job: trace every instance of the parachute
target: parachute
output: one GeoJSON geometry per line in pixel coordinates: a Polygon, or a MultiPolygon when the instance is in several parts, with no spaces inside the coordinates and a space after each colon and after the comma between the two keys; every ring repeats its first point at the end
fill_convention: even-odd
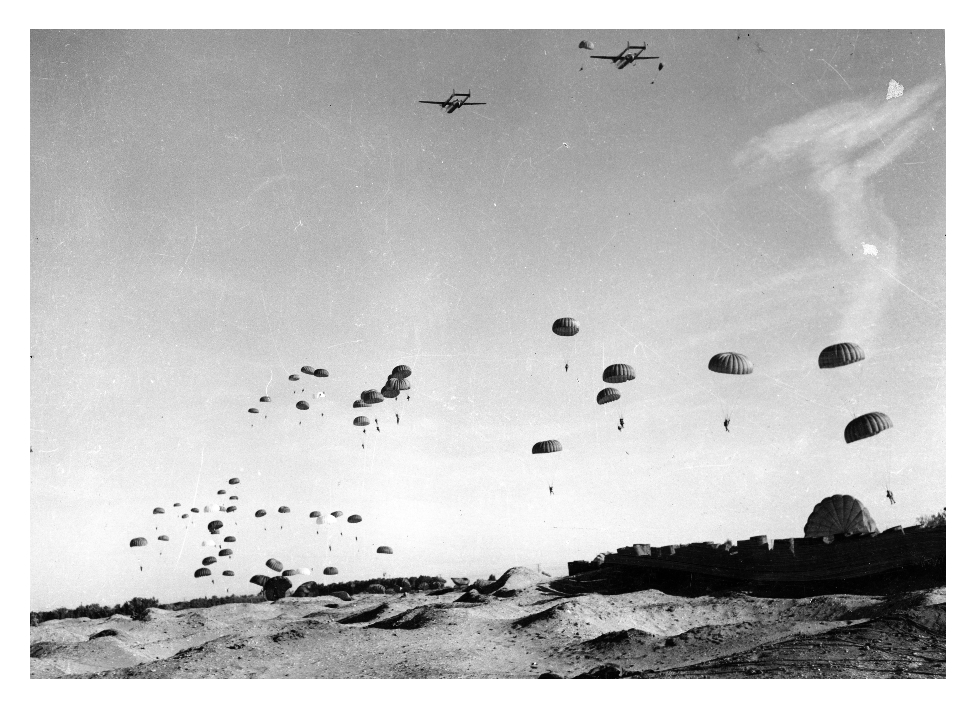
{"type": "Polygon", "coordinates": [[[160,535],[158,538],[158,540],[163,541],[170,541],[170,539],[168,535],[160,535]]]}
{"type": "Polygon", "coordinates": [[[214,541],[210,540],[204,540],[201,544],[201,546],[206,547],[216,547],[216,543],[214,541]]]}
{"type": "Polygon", "coordinates": [[[195,513],[199,513],[199,509],[195,507],[193,507],[192,509],[191,507],[191,512],[195,513]]]}
{"type": "Polygon", "coordinates": [[[579,43],[579,48],[589,50],[591,51],[595,49],[595,46],[593,42],[588,40],[584,40],[579,43]]]}
{"type": "Polygon", "coordinates": [[[300,370],[303,373],[310,375],[314,374],[315,370],[313,367],[309,366],[302,366],[300,370]]]}
{"type": "Polygon", "coordinates": [[[229,513],[235,512],[237,510],[237,506],[233,505],[231,505],[226,508],[226,512],[229,513]]]}
{"type": "Polygon", "coordinates": [[[620,399],[621,397],[619,390],[612,388],[606,388],[597,393],[596,400],[598,405],[603,405],[620,399]]]}
{"type": "Polygon", "coordinates": [[[879,531],[877,526],[866,507],[860,502],[851,496],[838,494],[824,499],[815,506],[806,523],[804,530],[804,537],[822,537],[840,534],[871,533],[879,531]]]}
{"type": "Polygon", "coordinates": [[[820,369],[834,368],[848,365],[865,360],[865,354],[862,348],[858,345],[854,343],[839,343],[827,347],[819,354],[818,363],[820,369]]]}
{"type": "Polygon", "coordinates": [[[185,513],[181,515],[181,519],[182,517],[184,519],[189,517],[189,514],[187,513],[185,513]]]}
{"type": "Polygon", "coordinates": [[[556,319],[552,326],[552,330],[556,335],[563,336],[572,336],[577,335],[580,329],[578,321],[576,319],[569,317],[556,319]]]}
{"type": "Polygon", "coordinates": [[[381,403],[384,401],[384,397],[376,389],[370,389],[362,392],[360,397],[363,402],[371,405],[381,403]]]}
{"type": "Polygon", "coordinates": [[[262,403],[270,403],[272,399],[268,396],[263,396],[258,400],[262,403]]]}
{"type": "Polygon", "coordinates": [[[751,374],[753,371],[753,366],[746,356],[732,352],[725,352],[714,355],[710,360],[708,366],[708,370],[718,373],[725,374],[740,375],[751,374]]]}
{"type": "Polygon", "coordinates": [[[379,546],[377,549],[377,553],[380,554],[393,554],[393,553],[392,549],[388,546],[379,546]]]}
{"type": "Polygon", "coordinates": [[[288,376],[289,381],[299,381],[300,377],[296,374],[293,374],[288,376]]]}
{"type": "Polygon", "coordinates": [[[175,503],[174,503],[173,507],[180,507],[181,505],[181,503],[177,502],[175,503]]]}
{"type": "Polygon", "coordinates": [[[891,428],[893,424],[890,418],[886,414],[879,412],[871,412],[858,417],[849,422],[844,431],[844,437],[847,444],[863,439],[874,436],[885,430],[891,428]]]}
{"type": "Polygon", "coordinates": [[[296,569],[288,569],[283,571],[282,575],[286,577],[297,575],[299,575],[299,571],[296,569]]]}
{"type": "Polygon", "coordinates": [[[296,408],[300,410],[307,410],[310,408],[308,403],[307,402],[302,400],[303,401],[298,401],[296,404],[296,408]]]}
{"type": "Polygon", "coordinates": [[[327,370],[323,368],[319,368],[314,370],[313,375],[316,377],[324,378],[330,376],[327,370]]]}
{"type": "Polygon", "coordinates": [[[248,413],[254,414],[258,414],[259,412],[260,411],[256,408],[249,408],[248,411],[248,413]]]}
{"type": "Polygon", "coordinates": [[[218,495],[222,495],[226,494],[226,490],[222,489],[219,489],[217,493],[218,495]]]}
{"type": "Polygon", "coordinates": [[[556,440],[549,440],[545,441],[541,441],[534,444],[532,448],[532,454],[552,453],[559,452],[563,450],[561,443],[556,440]]]}
{"type": "Polygon", "coordinates": [[[261,574],[256,575],[252,576],[249,582],[256,585],[262,586],[268,581],[269,577],[261,574]]]}
{"type": "Polygon", "coordinates": [[[212,556],[210,556],[203,559],[202,562],[205,566],[211,565],[216,563],[217,559],[212,556]]]}
{"type": "Polygon", "coordinates": [[[227,576],[231,577],[235,575],[233,570],[224,570],[222,573],[223,576],[227,576]]]}
{"type": "Polygon", "coordinates": [[[255,517],[262,517],[266,515],[267,514],[265,510],[261,509],[260,509],[255,512],[255,517]]]}
{"type": "Polygon", "coordinates": [[[310,568],[306,567],[301,567],[295,570],[296,571],[298,575],[306,575],[310,576],[312,574],[312,570],[310,568]]]}
{"type": "Polygon", "coordinates": [[[266,566],[276,572],[281,572],[284,568],[282,563],[275,559],[271,558],[266,561],[266,566]]]}
{"type": "Polygon", "coordinates": [[[312,511],[309,516],[311,518],[317,518],[321,517],[321,512],[319,511],[312,511]]]}
{"type": "Polygon", "coordinates": [[[135,538],[130,541],[129,546],[132,547],[138,547],[147,546],[148,542],[145,538],[139,537],[140,538],[135,538]]]}
{"type": "Polygon", "coordinates": [[[336,575],[339,573],[336,567],[333,567],[329,566],[324,569],[324,575],[336,575]]]}
{"type": "Polygon", "coordinates": [[[219,520],[214,520],[208,523],[208,530],[213,534],[215,534],[223,527],[223,523],[219,520]]]}
{"type": "Polygon", "coordinates": [[[209,576],[211,576],[211,571],[207,568],[198,568],[194,573],[194,578],[199,578],[209,576]]]}
{"type": "Polygon", "coordinates": [[[348,517],[347,520],[348,523],[359,523],[363,520],[361,516],[357,514],[353,514],[348,517]]]}
{"type": "Polygon", "coordinates": [[[286,506],[281,506],[277,509],[279,513],[290,513],[290,508],[286,506]]]}
{"type": "Polygon", "coordinates": [[[229,480],[229,484],[231,485],[235,485],[240,483],[240,482],[239,478],[235,477],[234,477],[229,480]]]}
{"type": "Polygon", "coordinates": [[[403,391],[407,391],[411,389],[411,385],[408,379],[403,378],[398,380],[399,382],[398,387],[398,391],[402,392],[403,391]]]}
{"type": "Polygon", "coordinates": [[[238,496],[235,495],[231,495],[229,498],[229,500],[237,500],[239,499],[238,496]]]}
{"type": "Polygon", "coordinates": [[[271,577],[263,588],[265,598],[270,601],[275,601],[285,597],[287,592],[292,586],[291,582],[286,578],[282,577],[271,577]]]}
{"type": "Polygon", "coordinates": [[[234,555],[233,554],[233,550],[228,548],[224,549],[222,549],[218,552],[218,556],[225,557],[234,555]]]}
{"type": "Polygon", "coordinates": [[[353,421],[353,425],[357,426],[364,427],[369,425],[370,421],[367,417],[361,416],[357,416],[353,421]]]}
{"type": "Polygon", "coordinates": [[[161,507],[157,507],[153,509],[153,514],[164,514],[165,510],[161,507]]]}
{"type": "Polygon", "coordinates": [[[603,373],[602,378],[605,383],[624,383],[635,379],[635,371],[633,367],[626,364],[614,364],[607,367],[603,373]]]}
{"type": "Polygon", "coordinates": [[[411,376],[412,372],[410,367],[404,364],[402,364],[394,367],[390,376],[398,379],[403,380],[411,376]]]}
{"type": "Polygon", "coordinates": [[[227,543],[236,543],[237,539],[233,536],[228,536],[224,538],[224,542],[227,543]]]}
{"type": "Polygon", "coordinates": [[[344,513],[341,511],[337,510],[330,513],[331,516],[336,518],[337,519],[342,517],[344,513]]]}
{"type": "Polygon", "coordinates": [[[360,399],[358,399],[353,402],[353,408],[360,408],[369,407],[370,405],[371,404],[367,404],[360,399]]]}
{"type": "Polygon", "coordinates": [[[205,505],[204,508],[204,513],[209,513],[212,511],[212,507],[209,505],[205,505]]]}

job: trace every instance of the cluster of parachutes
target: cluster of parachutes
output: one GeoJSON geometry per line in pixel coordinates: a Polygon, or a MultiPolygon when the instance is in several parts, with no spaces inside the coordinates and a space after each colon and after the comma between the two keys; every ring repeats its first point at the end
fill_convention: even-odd
{"type": "MultiPolygon", "coordinates": [[[[309,365],[305,365],[300,368],[300,372],[307,375],[321,378],[325,378],[329,377],[329,372],[323,368],[316,368],[309,365]]],[[[310,409],[309,403],[304,400],[298,400],[295,404],[295,408],[301,411],[306,411],[310,409]]],[[[259,403],[264,404],[271,404],[271,396],[265,395],[259,398],[259,403]]],[[[291,374],[287,379],[292,382],[298,382],[302,378],[297,374],[291,374]]],[[[252,407],[248,409],[248,413],[253,414],[260,414],[260,409],[256,407],[252,407]]],[[[320,391],[314,395],[314,398],[322,398],[325,396],[324,392],[320,391]]],[[[298,394],[297,390],[293,390],[293,394],[298,394]]]]}
{"type": "MultiPolygon", "coordinates": [[[[410,378],[412,371],[408,365],[401,364],[394,367],[388,376],[386,382],[380,390],[370,389],[362,391],[359,398],[354,401],[352,405],[353,409],[368,408],[388,400],[396,401],[402,392],[408,392],[411,388],[410,378]]],[[[377,432],[381,432],[377,418],[371,421],[368,416],[358,415],[353,418],[353,425],[364,429],[362,433],[366,433],[365,428],[374,422],[377,432]]],[[[397,410],[395,414],[397,425],[401,419],[397,410]]],[[[364,450],[366,444],[362,443],[362,447],[364,450]]],[[[409,401],[409,393],[405,396],[409,401]]]]}

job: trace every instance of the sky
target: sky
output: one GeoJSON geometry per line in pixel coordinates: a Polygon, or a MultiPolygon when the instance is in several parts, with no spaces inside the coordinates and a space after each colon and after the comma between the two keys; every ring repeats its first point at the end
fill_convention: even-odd
{"type": "Polygon", "coordinates": [[[275,31],[31,31],[30,328],[30,591],[32,610],[153,596],[164,602],[223,592],[250,593],[267,557],[314,570],[313,581],[425,574],[478,577],[523,564],[565,574],[566,562],[635,543],[665,544],[799,536],[813,505],[832,494],[852,494],[868,507],[881,530],[946,506],[946,140],[944,32],[899,30],[275,31]],[[194,578],[213,517],[238,539],[222,586],[194,578]],[[361,391],[380,387],[398,363],[412,367],[410,398],[352,411],[361,391]],[[603,368],[618,362],[636,368],[618,405],[597,406],[603,368]],[[895,426],[872,439],[845,444],[842,429],[855,415],[886,412],[895,426]],[[867,360],[843,369],[819,370],[819,350],[838,341],[861,344],[867,360]],[[709,357],[725,350],[746,354],[755,373],[737,378],[708,371],[709,357]],[[619,70],[589,54],[616,54],[630,41],[661,58],[619,70]],[[220,488],[240,497],[236,514],[179,516],[180,512],[221,501],[220,488]],[[454,89],[486,103],[449,114],[418,100],[444,100],[454,89]],[[316,526],[311,510],[362,515],[361,525],[316,526]],[[550,328],[560,316],[579,320],[579,335],[561,339],[550,328]],[[327,368],[330,377],[287,381],[305,365],[327,368]],[[560,453],[531,455],[533,443],[559,439],[560,453]],[[363,411],[380,422],[362,431],[351,420],[363,411]],[[131,550],[128,540],[141,535],[151,544],[131,550]],[[887,100],[891,79],[904,94],[887,100]]]}

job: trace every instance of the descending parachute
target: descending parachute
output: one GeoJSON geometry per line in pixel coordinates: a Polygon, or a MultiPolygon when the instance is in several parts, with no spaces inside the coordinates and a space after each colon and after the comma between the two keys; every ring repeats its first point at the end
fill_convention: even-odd
{"type": "Polygon", "coordinates": [[[384,401],[384,397],[376,389],[370,389],[362,392],[360,397],[363,402],[371,405],[381,403],[384,401]]]}
{"type": "Polygon", "coordinates": [[[388,546],[379,546],[377,549],[377,553],[380,554],[393,554],[393,553],[392,549],[388,546]]]}
{"type": "Polygon", "coordinates": [[[353,402],[353,408],[361,408],[368,407],[371,405],[364,402],[360,399],[358,399],[353,402]]]}
{"type": "Polygon", "coordinates": [[[412,372],[410,367],[404,364],[402,364],[394,367],[390,376],[398,379],[403,380],[411,376],[412,372]]]}
{"type": "Polygon", "coordinates": [[[725,352],[714,355],[710,360],[708,366],[709,370],[717,373],[737,375],[751,374],[753,371],[753,365],[746,356],[732,352],[725,352]]]}
{"type": "Polygon", "coordinates": [[[329,566],[324,569],[324,575],[336,575],[339,573],[337,568],[335,567],[329,566]]]}
{"type": "Polygon", "coordinates": [[[153,509],[153,514],[164,514],[165,510],[161,507],[157,507],[153,509]]]}
{"type": "Polygon", "coordinates": [[[201,546],[206,547],[216,547],[216,543],[214,541],[210,540],[204,540],[201,544],[201,546]]]}
{"type": "Polygon", "coordinates": [[[269,577],[261,574],[258,574],[251,577],[250,583],[257,585],[262,586],[268,581],[269,577]]]}
{"type": "Polygon", "coordinates": [[[209,576],[211,576],[211,571],[207,568],[198,568],[194,573],[194,578],[199,578],[209,576]]]}
{"type": "Polygon", "coordinates": [[[231,495],[229,498],[229,500],[237,500],[239,499],[238,496],[235,495],[231,495]]]}
{"type": "Polygon", "coordinates": [[[192,509],[191,507],[191,512],[195,513],[199,513],[199,509],[195,507],[193,507],[192,509]]]}
{"type": "Polygon", "coordinates": [[[281,572],[284,568],[282,563],[274,558],[271,558],[266,561],[266,566],[276,572],[281,572]]]}
{"type": "Polygon", "coordinates": [[[181,503],[177,502],[175,503],[174,503],[173,507],[180,507],[181,505],[181,503]]]}
{"type": "Polygon", "coordinates": [[[270,403],[272,399],[268,396],[263,396],[258,400],[262,403],[270,403]]]}
{"type": "Polygon", "coordinates": [[[187,513],[185,513],[181,515],[181,519],[182,517],[184,519],[189,517],[189,514],[187,513]]]}
{"type": "Polygon", "coordinates": [[[541,441],[534,444],[532,448],[532,454],[538,454],[559,452],[563,450],[561,443],[556,440],[549,440],[545,441],[541,441]]]}
{"type": "Polygon", "coordinates": [[[254,414],[258,414],[259,412],[260,411],[256,408],[252,408],[254,407],[248,409],[248,413],[254,414]]]}
{"type": "Polygon", "coordinates": [[[298,401],[296,404],[296,408],[300,410],[307,410],[310,408],[308,403],[307,402],[302,400],[303,401],[298,401]]]}
{"type": "Polygon", "coordinates": [[[228,548],[224,548],[226,549],[222,549],[218,552],[218,556],[226,557],[228,556],[232,556],[233,554],[233,550],[228,548]]]}
{"type": "Polygon", "coordinates": [[[361,516],[357,514],[353,514],[348,517],[347,520],[348,523],[359,523],[363,520],[361,516]]]}
{"type": "Polygon", "coordinates": [[[319,511],[312,511],[309,516],[311,518],[317,518],[321,517],[321,512],[319,511]]]}
{"type": "Polygon", "coordinates": [[[145,538],[139,537],[131,540],[129,544],[130,547],[140,547],[148,545],[148,541],[145,538]]]}
{"type": "Polygon", "coordinates": [[[168,535],[160,535],[159,537],[158,535],[158,540],[163,541],[170,541],[170,539],[168,535]]]}
{"type": "Polygon", "coordinates": [[[361,427],[369,426],[370,421],[367,417],[361,416],[357,416],[353,421],[353,425],[361,427]]]}
{"type": "Polygon", "coordinates": [[[209,522],[207,526],[209,531],[213,534],[217,534],[224,525],[220,520],[214,520],[209,522]]]}
{"type": "Polygon", "coordinates": [[[255,517],[262,517],[266,515],[267,514],[265,510],[261,509],[260,509],[255,512],[255,517]]]}
{"type": "Polygon", "coordinates": [[[605,368],[602,377],[603,381],[607,383],[624,383],[635,379],[635,370],[632,366],[625,364],[614,364],[605,368]]]}
{"type": "Polygon", "coordinates": [[[281,506],[277,509],[279,513],[290,513],[290,508],[286,506],[281,506]]]}
{"type": "Polygon", "coordinates": [[[226,576],[231,577],[235,575],[233,570],[224,570],[222,573],[223,576],[226,576]]]}
{"type": "Polygon", "coordinates": [[[823,369],[841,367],[865,360],[865,355],[863,349],[858,345],[854,343],[840,343],[829,346],[823,349],[819,356],[818,360],[819,368],[823,369]]]}
{"type": "Polygon", "coordinates": [[[595,49],[595,46],[593,42],[588,40],[584,40],[579,43],[579,48],[589,50],[591,51],[595,49]]]}
{"type": "Polygon", "coordinates": [[[299,574],[299,571],[295,569],[288,569],[283,571],[282,575],[286,577],[294,576],[299,574]]]}
{"type": "Polygon", "coordinates": [[[315,370],[313,367],[309,366],[302,366],[300,370],[303,373],[310,375],[314,374],[315,370]]]}
{"type": "Polygon", "coordinates": [[[850,495],[834,495],[824,499],[815,506],[806,523],[804,530],[804,537],[822,537],[840,534],[871,533],[879,531],[877,526],[866,507],[850,495]]]}
{"type": "Polygon", "coordinates": [[[233,536],[228,536],[224,538],[224,542],[227,543],[236,543],[237,539],[233,536]]]}
{"type": "Polygon", "coordinates": [[[299,381],[300,377],[296,374],[293,374],[288,376],[289,381],[299,381]]]}
{"type": "Polygon", "coordinates": [[[217,559],[212,556],[210,556],[203,559],[202,562],[205,566],[211,565],[216,563],[217,559]]]}
{"type": "Polygon", "coordinates": [[[337,519],[342,517],[344,512],[337,510],[330,513],[331,516],[336,518],[337,519]]]}
{"type": "Polygon", "coordinates": [[[240,482],[239,478],[235,477],[234,477],[229,480],[229,484],[231,485],[235,485],[240,483],[240,482]]]}
{"type": "Polygon", "coordinates": [[[218,495],[222,495],[226,494],[226,490],[224,489],[220,489],[217,493],[218,495]]]}
{"type": "Polygon", "coordinates": [[[552,329],[555,334],[561,336],[575,336],[580,330],[579,323],[575,318],[567,317],[556,319],[552,326],[552,329]]]}
{"type": "Polygon", "coordinates": [[[611,388],[606,388],[597,393],[596,400],[598,405],[603,405],[620,399],[621,397],[619,390],[609,387],[611,388]]]}
{"type": "Polygon", "coordinates": [[[314,370],[313,375],[316,377],[324,378],[330,376],[327,370],[323,368],[319,368],[314,370]]]}
{"type": "Polygon", "coordinates": [[[411,384],[409,379],[403,378],[398,380],[399,382],[398,387],[398,391],[402,392],[403,391],[407,391],[411,389],[411,384]]]}
{"type": "Polygon", "coordinates": [[[236,511],[237,510],[237,506],[233,505],[231,505],[226,508],[226,512],[228,513],[232,513],[236,511]]]}
{"type": "Polygon", "coordinates": [[[885,430],[891,428],[893,424],[890,418],[886,414],[879,412],[872,412],[858,417],[849,422],[844,431],[844,437],[847,444],[863,439],[874,436],[885,430]]]}
{"type": "Polygon", "coordinates": [[[296,569],[297,575],[303,575],[310,576],[312,573],[312,569],[307,567],[301,567],[296,569]]]}

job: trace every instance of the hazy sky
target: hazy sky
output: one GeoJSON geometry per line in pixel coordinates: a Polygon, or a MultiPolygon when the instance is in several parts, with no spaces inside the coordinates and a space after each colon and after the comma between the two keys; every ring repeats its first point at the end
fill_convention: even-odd
{"type": "Polygon", "coordinates": [[[479,576],[524,563],[564,574],[565,562],[629,544],[798,536],[813,505],[833,493],[853,494],[868,506],[881,529],[945,506],[945,35],[939,31],[312,31],[48,31],[31,33],[31,608],[119,602],[138,594],[168,601],[225,591],[254,592],[247,581],[271,555],[290,567],[313,566],[317,581],[428,573],[479,576]],[[181,521],[177,513],[221,499],[218,488],[240,496],[238,513],[218,516],[236,537],[230,585],[195,579],[209,515],[181,521]],[[402,363],[413,368],[411,397],[364,410],[382,430],[353,428],[352,401],[402,363]],[[622,385],[625,429],[617,431],[618,407],[595,405],[605,365],[632,364],[638,379],[622,385]],[[618,70],[577,47],[584,38],[605,54],[642,41],[661,59],[618,70]],[[847,421],[870,410],[888,413],[895,428],[849,446],[842,437],[847,421]],[[819,371],[818,351],[843,340],[861,344],[868,357],[860,367],[819,371]],[[721,351],[744,352],[756,368],[747,378],[709,373],[708,358],[721,351]],[[487,103],[448,115],[418,99],[444,100],[455,89],[487,103]],[[364,517],[358,527],[341,522],[327,535],[307,514],[336,509],[364,517]],[[555,337],[551,322],[568,315],[582,324],[575,338],[555,337]],[[329,379],[286,380],[303,365],[328,368],[329,379]],[[532,456],[533,442],[560,439],[562,453],[532,456]],[[902,97],[885,100],[891,79],[905,87],[902,97]],[[127,546],[136,535],[153,540],[142,550],[127,546]],[[730,406],[730,434],[720,424],[730,406]]]}

